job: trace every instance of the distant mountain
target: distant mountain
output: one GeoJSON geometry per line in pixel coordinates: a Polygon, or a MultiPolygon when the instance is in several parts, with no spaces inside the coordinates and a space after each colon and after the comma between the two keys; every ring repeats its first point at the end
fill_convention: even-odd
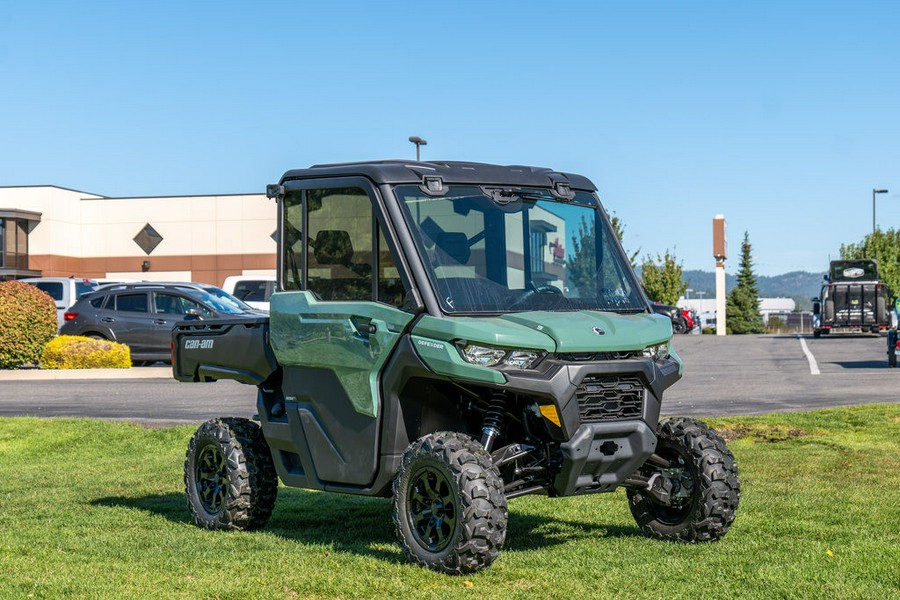
{"type": "MultiPolygon", "coordinates": [[[[812,273],[804,271],[795,271],[775,276],[757,276],[757,281],[761,297],[771,298],[778,297],[786,297],[794,299],[800,309],[811,310],[811,298],[819,295],[823,273],[812,273]]],[[[715,272],[696,270],[688,270],[683,272],[683,280],[688,283],[688,287],[693,290],[690,294],[691,299],[699,296],[698,292],[705,292],[704,298],[713,298],[715,293],[715,272]]],[[[726,289],[729,293],[737,283],[735,275],[726,273],[726,289]]]]}

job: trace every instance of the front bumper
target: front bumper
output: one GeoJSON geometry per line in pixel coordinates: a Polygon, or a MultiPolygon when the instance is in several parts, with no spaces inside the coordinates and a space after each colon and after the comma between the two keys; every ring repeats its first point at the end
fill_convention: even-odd
{"type": "Polygon", "coordinates": [[[556,434],[559,438],[560,464],[550,490],[551,495],[565,496],[613,490],[637,470],[656,449],[656,431],[663,392],[680,378],[680,363],[674,358],[656,362],[641,358],[578,363],[551,361],[539,373],[505,372],[508,381],[505,387],[538,398],[539,402],[555,404],[560,419],[560,426],[556,434]]]}

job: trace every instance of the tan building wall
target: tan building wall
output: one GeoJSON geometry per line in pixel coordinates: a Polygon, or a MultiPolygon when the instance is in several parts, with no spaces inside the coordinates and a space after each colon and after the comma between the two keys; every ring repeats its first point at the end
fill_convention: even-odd
{"type": "Polygon", "coordinates": [[[276,227],[276,205],[262,194],[120,198],[112,198],[50,186],[0,188],[0,208],[41,212],[41,220],[29,235],[29,269],[41,271],[42,276],[71,276],[118,279],[189,280],[220,285],[226,276],[244,274],[275,274],[277,245],[272,237],[276,227]],[[163,239],[148,255],[133,239],[148,223],[163,239]]]}

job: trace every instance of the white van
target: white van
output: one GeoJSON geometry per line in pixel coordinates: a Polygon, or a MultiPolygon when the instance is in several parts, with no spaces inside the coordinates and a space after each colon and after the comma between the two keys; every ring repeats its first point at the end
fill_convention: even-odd
{"type": "Polygon", "coordinates": [[[270,305],[270,298],[275,289],[275,277],[262,275],[230,276],[223,281],[222,289],[253,307],[262,310],[269,311],[270,305]]]}
{"type": "Polygon", "coordinates": [[[19,281],[33,285],[46,293],[54,300],[57,310],[58,327],[61,327],[64,321],[64,313],[84,294],[92,292],[97,288],[97,282],[91,279],[52,277],[44,278],[26,278],[19,281]]]}

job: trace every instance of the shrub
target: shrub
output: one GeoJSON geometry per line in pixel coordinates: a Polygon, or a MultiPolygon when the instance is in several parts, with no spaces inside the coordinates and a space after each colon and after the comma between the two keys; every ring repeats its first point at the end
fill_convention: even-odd
{"type": "Polygon", "coordinates": [[[17,368],[22,365],[37,363],[44,347],[57,333],[57,312],[55,304],[50,296],[30,284],[14,281],[0,282],[0,368],[6,369],[17,368]]]}
{"type": "Polygon", "coordinates": [[[130,348],[126,345],[106,340],[77,336],[60,336],[46,344],[41,357],[41,365],[45,369],[131,368],[130,348]]]}

